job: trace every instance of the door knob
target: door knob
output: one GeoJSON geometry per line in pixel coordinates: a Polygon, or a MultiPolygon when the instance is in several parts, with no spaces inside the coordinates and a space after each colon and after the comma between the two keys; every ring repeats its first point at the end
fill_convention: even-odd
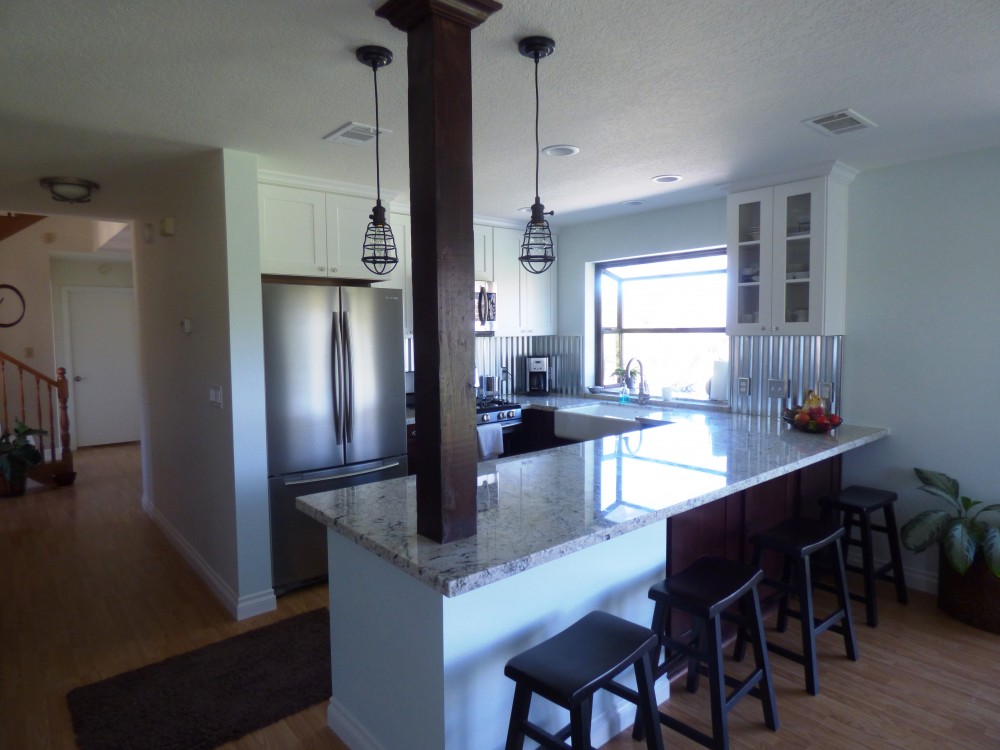
{"type": "Polygon", "coordinates": [[[74,377],[74,381],[76,382],[80,382],[86,379],[87,378],[78,375],[74,377]]]}

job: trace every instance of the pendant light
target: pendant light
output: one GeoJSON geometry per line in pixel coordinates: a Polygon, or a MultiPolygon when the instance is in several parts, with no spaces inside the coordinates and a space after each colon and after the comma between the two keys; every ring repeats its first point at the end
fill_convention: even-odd
{"type": "Polygon", "coordinates": [[[520,40],[518,47],[520,54],[534,59],[535,67],[534,79],[535,89],[535,154],[536,158],[535,181],[535,199],[531,209],[531,216],[524,233],[519,260],[522,266],[531,273],[538,274],[545,272],[555,260],[553,243],[550,228],[544,215],[553,215],[553,211],[545,212],[539,197],[539,159],[540,153],[538,129],[539,121],[538,60],[553,54],[555,43],[550,37],[532,36],[520,40]]]}
{"type": "Polygon", "coordinates": [[[368,270],[378,275],[386,275],[393,271],[398,262],[396,246],[392,231],[386,219],[386,209],[381,205],[380,188],[379,119],[377,76],[378,68],[388,66],[392,61],[392,52],[384,47],[367,45],[357,49],[356,54],[357,60],[373,70],[375,102],[375,134],[377,198],[364,239],[362,259],[368,270]]]}

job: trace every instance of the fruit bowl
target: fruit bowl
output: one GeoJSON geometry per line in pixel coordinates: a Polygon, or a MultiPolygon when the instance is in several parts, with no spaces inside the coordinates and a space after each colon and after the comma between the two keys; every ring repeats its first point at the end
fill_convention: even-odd
{"type": "Polygon", "coordinates": [[[842,424],[842,420],[838,415],[834,414],[824,415],[824,418],[820,420],[814,419],[806,420],[796,420],[796,411],[787,409],[782,412],[782,419],[792,425],[794,429],[805,432],[817,434],[821,434],[826,433],[842,424]]]}

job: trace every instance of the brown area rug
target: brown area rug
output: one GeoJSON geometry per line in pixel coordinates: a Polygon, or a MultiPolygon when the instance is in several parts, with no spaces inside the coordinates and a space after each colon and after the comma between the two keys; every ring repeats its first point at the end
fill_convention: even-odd
{"type": "Polygon", "coordinates": [[[325,608],[298,615],[203,648],[70,691],[67,700],[80,750],[209,750],[328,699],[331,693],[329,615],[325,608]]]}

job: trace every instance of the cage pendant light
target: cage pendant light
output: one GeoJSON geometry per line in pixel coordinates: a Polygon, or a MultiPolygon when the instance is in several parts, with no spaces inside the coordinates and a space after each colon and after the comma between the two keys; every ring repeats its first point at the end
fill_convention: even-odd
{"type": "Polygon", "coordinates": [[[551,55],[554,51],[555,44],[553,40],[546,37],[534,36],[521,39],[517,48],[522,55],[534,59],[535,115],[535,154],[536,158],[535,181],[535,198],[531,210],[531,217],[524,232],[519,259],[522,266],[531,273],[540,274],[549,269],[555,260],[554,249],[550,228],[545,216],[553,215],[553,211],[545,212],[539,196],[539,108],[538,63],[541,58],[551,55]]]}
{"type": "Polygon", "coordinates": [[[372,272],[378,275],[386,275],[393,271],[398,262],[396,246],[392,230],[386,219],[386,209],[381,205],[380,186],[379,124],[378,90],[377,85],[377,70],[392,63],[392,52],[384,47],[369,45],[358,48],[356,54],[358,61],[373,69],[375,104],[375,123],[376,181],[377,197],[364,238],[362,260],[366,267],[372,272]]]}

